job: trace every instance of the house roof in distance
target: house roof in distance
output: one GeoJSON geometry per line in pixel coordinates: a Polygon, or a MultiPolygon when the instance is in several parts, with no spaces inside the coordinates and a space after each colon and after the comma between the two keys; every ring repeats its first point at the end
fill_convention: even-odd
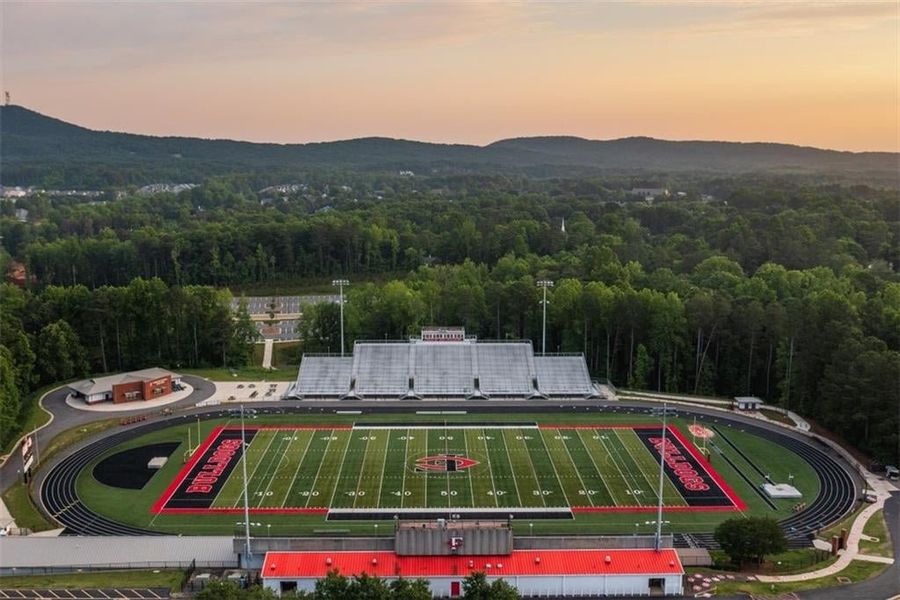
{"type": "Polygon", "coordinates": [[[392,552],[374,551],[332,552],[267,552],[261,574],[263,578],[324,578],[330,570],[336,570],[345,575],[358,575],[364,573],[374,576],[414,578],[433,577],[465,577],[474,572],[482,571],[493,577],[511,576],[550,576],[571,575],[592,576],[645,574],[652,575],[679,575],[685,573],[675,549],[649,550],[645,549],[607,550],[517,550],[506,556],[456,555],[422,556],[399,556],[392,552]]]}
{"type": "Polygon", "coordinates": [[[124,383],[154,380],[169,376],[176,378],[181,376],[165,369],[155,367],[146,369],[78,381],[68,385],[68,387],[85,396],[111,390],[114,385],[118,385],[124,383]]]}

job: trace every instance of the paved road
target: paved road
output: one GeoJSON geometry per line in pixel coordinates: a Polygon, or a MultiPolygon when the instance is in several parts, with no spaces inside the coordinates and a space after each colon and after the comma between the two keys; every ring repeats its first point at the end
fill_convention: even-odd
{"type": "MultiPolygon", "coordinates": [[[[54,415],[53,421],[37,433],[37,443],[39,452],[58,434],[73,427],[98,420],[131,416],[152,412],[157,413],[164,408],[182,408],[191,406],[210,397],[215,389],[214,384],[204,379],[184,374],[183,380],[193,387],[193,392],[183,399],[168,405],[154,409],[138,406],[131,410],[116,412],[106,412],[79,410],[66,404],[67,389],[63,388],[50,393],[44,399],[43,406],[54,415]]],[[[7,461],[0,469],[0,493],[21,479],[22,461],[18,446],[12,453],[7,461]]]]}
{"type": "Polygon", "coordinates": [[[895,493],[885,502],[884,513],[885,519],[893,541],[894,561],[881,575],[875,578],[861,583],[804,592],[799,592],[798,596],[805,600],[846,600],[850,599],[885,600],[900,593],[900,493],[895,493]]]}

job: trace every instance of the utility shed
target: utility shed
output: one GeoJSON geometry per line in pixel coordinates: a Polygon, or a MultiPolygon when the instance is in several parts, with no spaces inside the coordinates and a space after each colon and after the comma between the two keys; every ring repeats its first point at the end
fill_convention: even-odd
{"type": "Polygon", "coordinates": [[[757,397],[749,396],[741,396],[733,398],[735,406],[738,410],[753,411],[759,410],[764,403],[763,400],[757,397]]]}
{"type": "Polygon", "coordinates": [[[425,579],[435,597],[461,597],[463,579],[475,572],[485,572],[489,581],[504,579],[524,596],[578,597],[617,596],[681,595],[684,570],[675,549],[581,550],[516,550],[505,556],[483,555],[400,556],[392,552],[361,551],[355,552],[267,552],[261,575],[264,586],[280,595],[294,590],[312,591],[317,580],[325,577],[329,571],[335,570],[347,576],[366,574],[390,581],[398,578],[425,579]]]}

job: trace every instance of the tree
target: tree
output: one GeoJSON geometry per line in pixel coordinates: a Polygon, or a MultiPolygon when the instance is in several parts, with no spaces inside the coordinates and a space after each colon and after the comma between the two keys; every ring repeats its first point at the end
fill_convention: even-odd
{"type": "Polygon", "coordinates": [[[16,433],[18,429],[17,425],[21,409],[19,390],[16,385],[17,375],[10,351],[5,346],[0,346],[0,446],[5,446],[16,433]]]}
{"type": "Polygon", "coordinates": [[[230,359],[229,364],[233,366],[244,366],[250,363],[252,356],[252,347],[259,337],[259,333],[251,319],[248,311],[246,301],[242,300],[239,305],[238,311],[234,321],[232,333],[230,341],[230,359]]]}
{"type": "Polygon", "coordinates": [[[203,590],[194,595],[195,600],[274,600],[277,598],[276,594],[269,589],[259,585],[253,585],[246,588],[239,587],[236,583],[228,581],[217,581],[213,580],[203,590]]]}
{"type": "Polygon", "coordinates": [[[515,588],[502,579],[497,579],[492,583],[488,583],[486,574],[483,572],[476,572],[463,580],[462,584],[464,600],[520,600],[521,596],[515,588]]]}
{"type": "Polygon", "coordinates": [[[767,555],[776,554],[787,550],[787,541],[783,531],[775,520],[767,517],[731,518],[720,524],[714,532],[714,538],[730,558],[733,563],[739,565],[751,559],[760,565],[767,555]]]}
{"type": "Polygon", "coordinates": [[[72,326],[67,321],[59,320],[42,327],[37,340],[37,369],[43,383],[50,383],[65,380],[84,375],[87,371],[87,363],[85,357],[85,352],[72,326]]]}

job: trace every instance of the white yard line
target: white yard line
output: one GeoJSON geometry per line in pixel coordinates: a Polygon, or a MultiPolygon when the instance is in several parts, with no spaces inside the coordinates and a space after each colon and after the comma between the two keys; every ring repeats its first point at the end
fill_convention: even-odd
{"type": "Polygon", "coordinates": [[[387,442],[384,449],[384,458],[382,464],[381,475],[379,481],[378,487],[376,508],[380,508],[380,500],[382,488],[383,485],[385,472],[387,459],[389,454],[390,442],[390,438],[388,435],[387,442]]]}
{"type": "Polygon", "coordinates": [[[272,475],[269,479],[269,483],[263,493],[263,499],[266,498],[266,495],[270,490],[272,484],[275,480],[279,470],[286,457],[289,455],[290,448],[297,434],[296,435],[297,430],[293,430],[293,431],[288,442],[287,448],[285,448],[280,460],[276,466],[275,470],[272,475]]]}
{"type": "MultiPolygon", "coordinates": [[[[318,430],[312,430],[306,447],[301,456],[296,469],[291,479],[291,482],[286,491],[280,507],[283,508],[297,479],[297,476],[311,444],[318,430]]],[[[309,498],[308,496],[307,503],[309,498]]]]}
{"type": "Polygon", "coordinates": [[[503,441],[503,445],[507,458],[508,463],[510,467],[512,480],[513,480],[515,490],[516,490],[517,499],[517,503],[519,507],[523,506],[522,500],[519,489],[517,483],[517,479],[511,458],[508,449],[506,442],[505,437],[501,431],[500,437],[503,441]]]}
{"type": "MultiPolygon", "coordinates": [[[[361,460],[360,459],[359,471],[357,475],[357,482],[356,491],[353,500],[353,508],[356,508],[356,503],[359,497],[359,491],[364,469],[366,455],[368,452],[369,445],[371,441],[371,437],[367,432],[365,446],[361,460]]],[[[348,448],[350,444],[348,440],[348,448]]]]}
{"type": "MultiPolygon", "coordinates": [[[[654,503],[658,503],[659,496],[656,492],[656,485],[642,469],[640,464],[635,459],[635,463],[643,479],[647,484],[647,488],[653,496],[654,503]]],[[[619,434],[618,430],[613,430],[617,438],[622,442],[622,446],[628,451],[627,447],[619,434]]],[[[634,436],[634,430],[630,430],[634,436]]],[[[663,503],[665,506],[665,500],[663,497],[663,503]]],[[[643,447],[643,443],[638,440],[641,444],[643,447]]],[[[669,440],[667,438],[667,445],[669,440]]],[[[644,448],[646,450],[645,445],[644,448]]]]}
{"type": "MultiPolygon", "coordinates": [[[[577,429],[571,430],[578,436],[580,441],[589,457],[600,479],[607,491],[611,499],[616,506],[620,506],[616,499],[614,494],[613,494],[611,489],[605,480],[603,471],[599,469],[598,465],[597,465],[593,455],[581,435],[581,430],[577,429]]],[[[622,476],[624,482],[624,474],[619,470],[622,476]]]]}
{"type": "MultiPolygon", "coordinates": [[[[543,448],[548,457],[560,490],[563,495],[564,500],[568,506],[572,506],[566,494],[565,489],[560,478],[559,473],[554,462],[552,454],[547,446],[543,436],[543,430],[538,430],[538,434],[543,448]]],[[[564,443],[564,439],[559,441],[564,443]]]]}
{"type": "MultiPolygon", "coordinates": [[[[310,494],[307,499],[305,507],[308,507],[310,502],[313,497],[311,492],[315,491],[318,479],[327,454],[333,439],[337,437],[335,430],[331,430],[329,434],[329,438],[326,444],[326,448],[324,450],[311,486],[310,487],[310,494]]],[[[336,482],[332,495],[332,501],[333,499],[334,491],[338,487],[336,482]]],[[[329,502],[329,507],[332,505],[329,502]]]]}
{"type": "Polygon", "coordinates": [[[537,488],[538,494],[542,501],[542,503],[546,508],[546,499],[543,493],[543,488],[532,459],[529,449],[528,449],[526,440],[524,440],[524,434],[520,435],[523,439],[521,440],[524,451],[528,459],[537,488]]]}
{"type": "MultiPolygon", "coordinates": [[[[470,494],[470,499],[471,501],[470,506],[475,507],[474,498],[474,488],[472,480],[471,467],[467,471],[467,475],[469,484],[470,494]]],[[[466,457],[472,459],[469,455],[469,451],[466,432],[465,434],[464,430],[462,434],[464,445],[464,450],[466,457]]]]}
{"type": "Polygon", "coordinates": [[[498,500],[496,483],[494,478],[489,450],[487,446],[487,435],[483,427],[481,430],[482,443],[484,447],[485,456],[488,466],[491,482],[493,498],[495,502],[495,506],[499,507],[499,502],[498,500]]]}
{"type": "MultiPolygon", "coordinates": [[[[261,499],[256,503],[256,508],[260,507],[265,495],[259,495],[260,489],[264,484],[267,488],[271,485],[271,481],[277,471],[277,467],[284,458],[284,454],[282,448],[284,441],[283,436],[280,436],[279,443],[275,450],[276,456],[281,453],[276,465],[276,470],[270,473],[269,472],[269,468],[271,465],[271,459],[267,464],[261,475],[262,480],[256,485],[253,491],[253,496],[258,497],[261,499]]],[[[266,456],[264,455],[257,468],[261,465],[266,456]]],[[[277,431],[275,437],[279,437],[280,431],[277,431]]],[[[290,445],[291,441],[288,441],[288,446],[290,445]]]]}
{"type": "Polygon", "coordinates": [[[628,476],[626,476],[621,467],[622,465],[621,455],[617,452],[613,453],[613,452],[601,436],[599,441],[615,464],[617,469],[622,477],[623,484],[627,486],[635,486],[630,489],[631,493],[630,495],[640,507],[642,504],[638,496],[633,493],[633,492],[637,485],[637,480],[628,468],[628,476]],[[629,478],[632,480],[629,482],[629,478]]]}
{"type": "MultiPolygon", "coordinates": [[[[581,475],[577,464],[574,460],[568,447],[563,438],[562,440],[562,435],[560,428],[555,430],[560,437],[560,442],[565,450],[568,457],[576,473],[580,482],[585,496],[588,500],[592,506],[595,506],[589,492],[588,488],[585,483],[581,475]]],[[[598,474],[602,480],[602,475],[598,470],[598,474]]],[[[567,499],[570,506],[573,506],[571,502],[567,499]]],[[[613,497],[610,495],[611,499],[613,497]]],[[[604,481],[604,485],[606,485],[604,481]]],[[[552,455],[551,458],[552,461],[552,455]]]]}
{"type": "Polygon", "coordinates": [[[408,462],[408,451],[410,434],[410,430],[408,428],[405,434],[405,445],[403,462],[401,488],[400,507],[402,509],[405,499],[405,486],[408,462]]]}
{"type": "MultiPolygon", "coordinates": [[[[248,477],[247,481],[245,482],[248,489],[258,468],[275,438],[273,435],[262,454],[262,456],[259,461],[255,466],[252,473],[248,477]]],[[[248,455],[253,443],[257,438],[255,435],[254,438],[247,447],[242,447],[242,453],[241,460],[247,460],[248,455]]],[[[241,487],[242,491],[238,496],[231,508],[237,507],[239,502],[243,499],[243,486],[241,487]]],[[[249,498],[248,503],[249,505],[249,498]]]]}

